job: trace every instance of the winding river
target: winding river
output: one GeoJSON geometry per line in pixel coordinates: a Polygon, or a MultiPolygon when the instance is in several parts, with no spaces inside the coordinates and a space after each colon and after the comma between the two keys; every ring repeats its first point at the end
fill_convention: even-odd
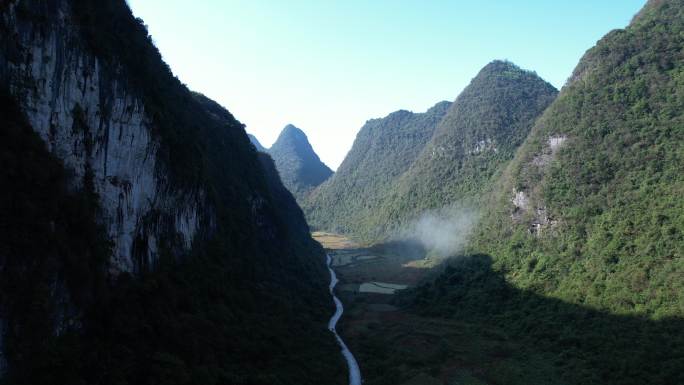
{"type": "Polygon", "coordinates": [[[334,288],[338,282],[336,275],[332,267],[332,258],[328,253],[327,258],[327,265],[331,277],[329,287],[330,292],[336,307],[336,311],[329,321],[328,328],[334,334],[337,341],[341,348],[344,357],[347,362],[349,370],[349,385],[361,385],[362,383],[360,370],[357,361],[345,343],[336,331],[336,325],[343,313],[343,306],[339,298],[334,295],[334,288]]]}

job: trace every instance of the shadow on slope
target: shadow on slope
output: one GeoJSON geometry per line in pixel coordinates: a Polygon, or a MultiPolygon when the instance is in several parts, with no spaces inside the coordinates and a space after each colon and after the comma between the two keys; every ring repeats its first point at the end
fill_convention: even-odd
{"type": "Polygon", "coordinates": [[[408,384],[428,378],[435,383],[502,384],[669,384],[684,383],[684,318],[670,318],[655,320],[639,316],[610,314],[543,296],[511,286],[500,272],[493,270],[491,256],[474,255],[453,260],[434,282],[423,285],[404,295],[400,302],[411,304],[407,311],[386,317],[380,325],[359,336],[355,343],[367,384],[408,384]]]}

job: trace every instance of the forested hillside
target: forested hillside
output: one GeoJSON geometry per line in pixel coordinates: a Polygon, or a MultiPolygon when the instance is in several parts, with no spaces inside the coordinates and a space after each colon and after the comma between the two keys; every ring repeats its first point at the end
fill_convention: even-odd
{"type": "Polygon", "coordinates": [[[304,205],[308,220],[315,228],[347,233],[359,231],[367,228],[370,217],[392,189],[396,181],[413,163],[433,134],[437,126],[452,103],[444,101],[437,104],[424,113],[414,113],[403,110],[394,112],[383,118],[369,120],[360,130],[351,149],[333,177],[324,183],[314,191],[304,205]]]}
{"type": "MultiPolygon", "coordinates": [[[[523,141],[537,118],[556,96],[557,91],[533,72],[522,70],[510,62],[494,61],[483,68],[453,103],[441,103],[408,125],[407,133],[397,130],[375,130],[376,141],[382,145],[370,146],[363,129],[342,166],[333,179],[314,193],[306,208],[307,216],[314,227],[343,232],[366,241],[379,241],[395,235],[408,223],[427,210],[459,205],[477,206],[476,198],[489,189],[495,179],[523,141]],[[369,159],[364,164],[357,159],[369,159]]],[[[409,116],[407,112],[398,112],[394,119],[409,116]]]]}
{"type": "Polygon", "coordinates": [[[418,313],[482,325],[508,345],[540,355],[534,367],[558,373],[560,382],[575,384],[666,384],[683,383],[684,336],[681,332],[684,313],[684,91],[684,4],[679,1],[650,1],[626,29],[612,31],[586,53],[556,100],[544,113],[498,182],[465,256],[456,258],[439,278],[413,292],[413,307],[418,313]]]}
{"type": "Polygon", "coordinates": [[[557,95],[555,88],[532,72],[524,70],[509,62],[494,61],[483,68],[458,97],[445,117],[440,123],[430,141],[416,161],[398,182],[388,199],[384,201],[375,218],[379,228],[386,226],[384,233],[393,231],[426,210],[437,209],[455,204],[478,208],[480,196],[492,188],[493,183],[524,140],[536,120],[557,95]]]}
{"type": "Polygon", "coordinates": [[[277,169],[284,184],[300,203],[304,201],[311,191],[326,180],[333,174],[332,170],[323,163],[313,149],[304,132],[298,128],[292,125],[287,125],[281,132],[278,138],[268,151],[275,162],[277,169]]]}
{"type": "Polygon", "coordinates": [[[518,284],[571,301],[617,312],[637,313],[657,317],[684,314],[683,258],[684,244],[684,91],[684,5],[678,1],[651,1],[626,30],[612,31],[584,55],[562,93],[538,122],[502,179],[472,248],[494,255],[498,267],[509,269],[518,284]]]}

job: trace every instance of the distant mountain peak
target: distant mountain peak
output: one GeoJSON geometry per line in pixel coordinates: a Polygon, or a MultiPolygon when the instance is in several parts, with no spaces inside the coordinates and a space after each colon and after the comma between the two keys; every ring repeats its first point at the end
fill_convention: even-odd
{"type": "Polygon", "coordinates": [[[310,223],[318,229],[346,232],[366,241],[381,241],[389,237],[422,211],[436,208],[475,197],[490,186],[490,177],[500,172],[527,135],[535,120],[555,98],[558,91],[531,71],[526,71],[508,61],[496,60],[484,66],[453,103],[445,101],[439,102],[425,113],[414,113],[403,110],[396,111],[381,119],[369,120],[359,133],[352,148],[332,179],[314,192],[304,208],[310,223]]]}
{"type": "Polygon", "coordinates": [[[519,69],[521,68],[511,61],[504,59],[494,59],[482,68],[484,69],[492,67],[495,68],[506,68],[515,69],[519,69]]]}
{"type": "Polygon", "coordinates": [[[307,196],[309,192],[331,176],[333,171],[323,163],[318,156],[311,145],[305,132],[292,124],[287,124],[283,129],[274,144],[268,151],[273,158],[284,184],[293,194],[299,200],[307,196]]]}
{"type": "Polygon", "coordinates": [[[536,72],[524,69],[510,61],[497,59],[492,61],[483,67],[476,76],[475,79],[485,76],[494,76],[504,78],[517,79],[526,76],[532,75],[538,78],[536,72]]]}
{"type": "Polygon", "coordinates": [[[292,124],[287,124],[281,131],[277,140],[276,139],[276,143],[285,141],[290,140],[295,140],[301,142],[306,142],[308,145],[308,138],[304,131],[292,124]]]}
{"type": "Polygon", "coordinates": [[[267,150],[258,140],[255,136],[251,134],[247,134],[250,141],[257,151],[262,152],[267,152],[267,150]]]}

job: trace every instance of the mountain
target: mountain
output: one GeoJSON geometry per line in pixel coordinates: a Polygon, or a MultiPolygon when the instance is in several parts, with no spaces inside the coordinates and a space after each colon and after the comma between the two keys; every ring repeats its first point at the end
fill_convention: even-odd
{"type": "Polygon", "coordinates": [[[627,28],[612,31],[586,52],[557,98],[541,116],[483,206],[482,218],[465,255],[455,260],[445,272],[415,293],[414,310],[418,313],[450,318],[493,330],[498,340],[521,345],[516,350],[539,353],[533,367],[552,368],[564,383],[579,384],[666,384],[683,383],[684,336],[681,332],[684,316],[684,172],[684,4],[680,1],[650,0],[627,28]]]}
{"type": "Polygon", "coordinates": [[[0,145],[2,191],[0,203],[0,383],[155,383],[184,384],[191,383],[318,384],[323,379],[344,379],[343,363],[325,323],[332,311],[323,251],[311,238],[301,212],[268,163],[252,147],[242,125],[225,108],[201,95],[191,93],[172,73],[153,44],[142,20],[135,19],[124,0],[87,1],[83,0],[25,0],[0,2],[0,116],[3,122],[0,145]]]}
{"type": "Polygon", "coordinates": [[[304,132],[290,124],[284,127],[276,141],[268,151],[275,162],[277,169],[284,184],[301,203],[306,198],[312,189],[319,185],[327,179],[333,174],[332,170],[322,163],[317,154],[315,153],[304,132]]]}
{"type": "Polygon", "coordinates": [[[684,202],[681,198],[684,187],[682,168],[684,161],[684,82],[684,50],[684,5],[677,1],[650,1],[627,29],[611,31],[583,56],[560,95],[539,120],[500,182],[501,186],[492,201],[477,241],[478,247],[512,268],[516,266],[518,282],[528,287],[543,284],[545,292],[572,301],[617,312],[638,313],[653,316],[684,314],[684,297],[670,293],[682,293],[684,282],[676,277],[683,273],[679,264],[684,248],[684,202]],[[512,250],[513,243],[521,245],[512,250]]]}
{"type": "MultiPolygon", "coordinates": [[[[192,92],[193,96],[195,97],[196,101],[203,105],[206,110],[215,120],[227,122],[235,119],[231,113],[219,104],[202,94],[198,92],[192,92]]],[[[253,144],[257,151],[262,152],[267,151],[260,143],[254,135],[247,134],[249,141],[253,144]]]]}
{"type": "Polygon", "coordinates": [[[251,134],[247,134],[250,141],[254,146],[258,152],[267,152],[267,149],[261,145],[261,144],[255,136],[251,134]]]}
{"type": "Polygon", "coordinates": [[[314,227],[339,232],[350,233],[365,226],[374,213],[373,208],[378,207],[389,193],[398,178],[411,166],[433,134],[436,127],[451,106],[450,102],[442,101],[423,113],[415,113],[404,110],[394,112],[383,118],[369,120],[359,131],[351,149],[334,175],[315,190],[305,202],[304,207],[309,221],[314,227]]]}
{"type": "MultiPolygon", "coordinates": [[[[379,241],[395,235],[422,213],[431,210],[437,210],[454,205],[475,205],[482,192],[490,188],[498,175],[523,141],[537,118],[556,96],[557,91],[533,72],[523,70],[509,62],[494,61],[483,68],[452,104],[441,103],[425,114],[425,126],[417,125],[419,134],[409,133],[406,139],[392,130],[380,131],[381,141],[389,144],[388,149],[368,148],[367,153],[375,157],[366,168],[356,167],[355,182],[342,183],[329,194],[332,198],[312,196],[312,207],[307,209],[307,215],[313,226],[345,232],[365,241],[379,241]],[[347,195],[341,190],[350,190],[348,186],[363,183],[376,185],[370,188],[363,187],[347,195]],[[404,157],[402,152],[388,156],[382,155],[404,146],[409,149],[404,157]],[[346,197],[333,204],[338,196],[346,197]]],[[[353,148],[349,155],[351,163],[358,155],[353,148]]],[[[409,116],[400,111],[398,116],[409,116]]]]}
{"type": "Polygon", "coordinates": [[[522,143],[536,120],[557,96],[557,90],[533,72],[524,70],[509,62],[503,61],[493,61],[484,67],[457,98],[435,131],[434,135],[411,167],[402,177],[381,211],[387,214],[379,220],[395,218],[411,219],[426,210],[437,209],[453,204],[474,204],[482,193],[491,187],[495,179],[522,143]]]}

